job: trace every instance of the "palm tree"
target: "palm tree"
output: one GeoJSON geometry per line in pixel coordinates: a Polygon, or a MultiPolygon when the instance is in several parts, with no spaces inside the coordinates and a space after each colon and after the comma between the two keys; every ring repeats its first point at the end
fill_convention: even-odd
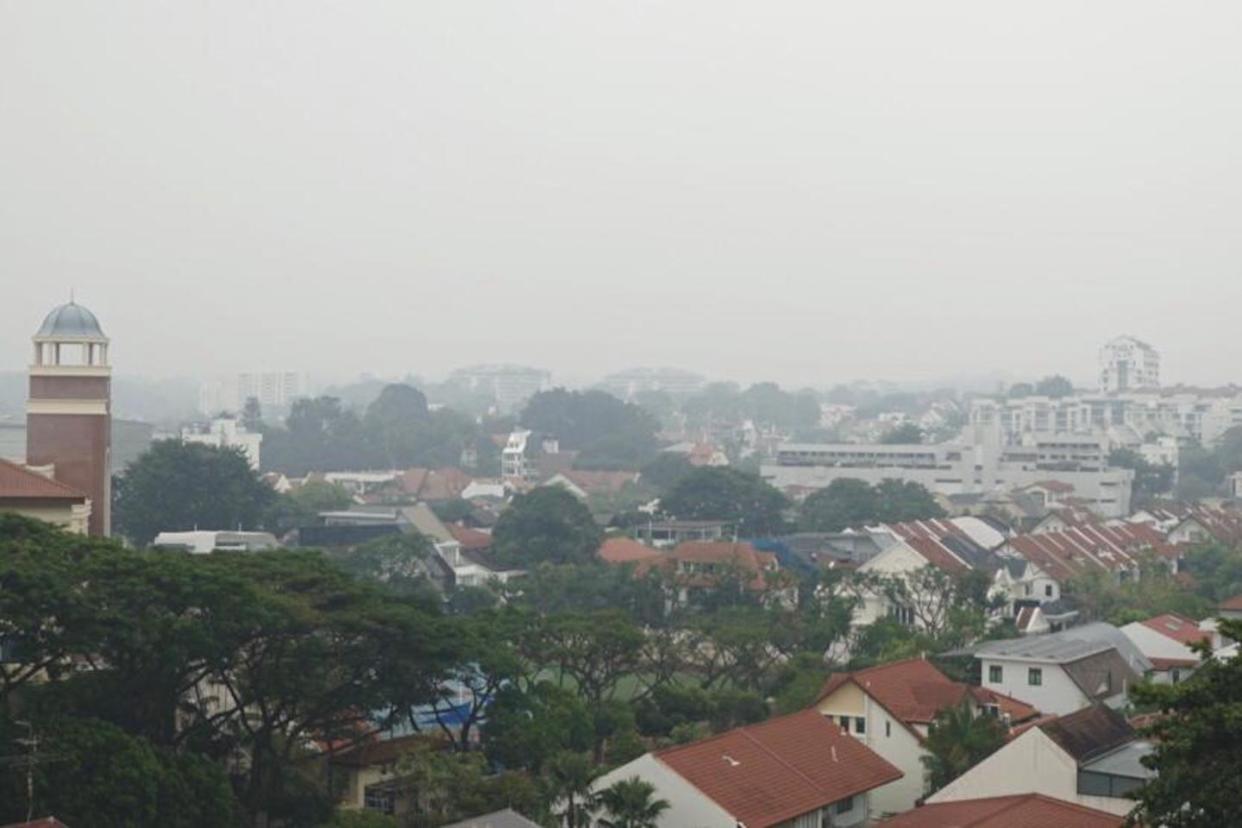
{"type": "Polygon", "coordinates": [[[564,750],[552,757],[548,764],[546,773],[555,814],[566,828],[587,828],[590,824],[591,813],[595,810],[592,786],[599,772],[591,763],[587,755],[564,750]]]}
{"type": "Polygon", "coordinates": [[[661,814],[670,807],[669,801],[662,799],[653,799],[654,786],[635,776],[630,778],[618,781],[598,794],[597,801],[608,815],[608,819],[601,820],[601,824],[607,828],[656,828],[661,814]]]}
{"type": "Polygon", "coordinates": [[[959,705],[941,710],[929,728],[926,744],[929,755],[922,758],[928,773],[927,781],[929,793],[938,790],[1001,747],[1004,742],[1004,728],[995,717],[975,713],[966,699],[959,705]]]}

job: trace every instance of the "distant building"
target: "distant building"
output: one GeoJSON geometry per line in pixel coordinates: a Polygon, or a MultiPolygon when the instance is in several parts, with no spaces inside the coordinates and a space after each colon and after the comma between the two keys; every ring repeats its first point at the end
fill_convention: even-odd
{"type": "Polygon", "coordinates": [[[687,371],[670,368],[635,368],[607,375],[598,385],[601,389],[623,400],[630,400],[640,393],[651,392],[662,392],[677,396],[688,396],[702,389],[706,381],[703,376],[687,371]]]}
{"type": "Polygon", "coordinates": [[[199,411],[208,416],[215,416],[224,412],[236,414],[242,412],[248,399],[255,398],[263,409],[288,409],[297,399],[308,396],[308,383],[305,375],[297,372],[279,371],[242,372],[231,378],[214,380],[201,385],[199,391],[199,411]]]}
{"type": "Polygon", "coordinates": [[[195,530],[176,532],[161,532],[156,536],[151,545],[158,549],[182,551],[193,554],[206,554],[216,551],[259,551],[277,548],[279,544],[275,536],[267,532],[237,531],[216,531],[195,530]]]}
{"type": "Polygon", "coordinates": [[[93,313],[72,301],[52,309],[33,338],[35,359],[29,370],[29,401],[27,406],[26,461],[30,466],[50,467],[55,480],[88,497],[91,504],[88,526],[90,535],[105,536],[110,535],[111,495],[111,369],[108,358],[109,342],[93,313]]]}
{"type": "Polygon", "coordinates": [[[257,471],[260,467],[262,434],[248,431],[238,420],[230,418],[218,418],[205,425],[191,426],[181,429],[181,440],[186,443],[204,444],[218,448],[240,448],[246,457],[251,468],[257,471]]]}
{"type": "Polygon", "coordinates": [[[447,380],[473,391],[480,391],[492,395],[499,413],[511,413],[520,409],[529,398],[541,391],[551,389],[551,374],[545,370],[513,365],[479,365],[455,370],[447,380]]]}
{"type": "Polygon", "coordinates": [[[1128,335],[1118,337],[1110,341],[1100,351],[1100,389],[1105,392],[1119,392],[1134,389],[1148,389],[1160,387],[1160,354],[1147,343],[1128,335]]]}
{"type": "Polygon", "coordinates": [[[542,457],[559,454],[559,443],[554,437],[543,435],[524,429],[517,429],[510,434],[501,453],[501,476],[504,481],[513,482],[521,482],[537,479],[545,467],[539,462],[542,457]]]}
{"type": "Polygon", "coordinates": [[[0,513],[13,513],[45,521],[79,534],[87,534],[93,504],[85,494],[53,479],[50,474],[50,469],[31,469],[0,458],[0,513]]]}

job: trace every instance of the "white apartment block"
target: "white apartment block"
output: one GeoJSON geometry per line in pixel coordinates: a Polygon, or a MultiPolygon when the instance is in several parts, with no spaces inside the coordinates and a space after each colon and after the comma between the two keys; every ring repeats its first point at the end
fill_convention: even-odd
{"type": "Polygon", "coordinates": [[[240,448],[245,456],[251,468],[257,471],[260,467],[262,434],[248,431],[237,419],[220,418],[212,420],[209,424],[184,427],[180,435],[182,442],[208,445],[219,448],[240,448]]]}
{"type": "Polygon", "coordinates": [[[1120,336],[1106,343],[1100,353],[1100,389],[1104,392],[1119,392],[1135,389],[1152,389],[1160,387],[1160,354],[1150,345],[1131,336],[1120,336]]]}
{"type": "Polygon", "coordinates": [[[298,399],[309,395],[309,385],[305,375],[297,372],[243,372],[231,378],[214,380],[202,384],[199,389],[199,411],[211,417],[222,412],[241,413],[250,397],[256,399],[263,409],[287,409],[298,399]]]}

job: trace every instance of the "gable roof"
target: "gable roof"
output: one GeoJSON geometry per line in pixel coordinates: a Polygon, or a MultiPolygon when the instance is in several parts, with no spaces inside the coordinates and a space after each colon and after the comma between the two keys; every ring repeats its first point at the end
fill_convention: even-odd
{"type": "Polygon", "coordinates": [[[50,499],[86,501],[87,495],[67,485],[12,462],[0,458],[0,499],[50,499]]]}
{"type": "Polygon", "coordinates": [[[1126,663],[1136,672],[1143,673],[1151,669],[1150,662],[1124,633],[1112,625],[1102,622],[1093,622],[1053,633],[982,642],[974,647],[974,653],[977,658],[992,657],[1066,664],[1112,649],[1117,651],[1126,663]]]}
{"type": "Polygon", "coordinates": [[[1106,705],[1099,703],[1041,725],[1040,729],[1080,764],[1136,739],[1136,733],[1123,716],[1106,705]]]}
{"type": "Polygon", "coordinates": [[[512,809],[507,808],[500,811],[474,817],[442,826],[442,828],[540,828],[540,826],[512,809]]]}
{"type": "Polygon", "coordinates": [[[908,725],[931,723],[942,710],[958,705],[968,696],[980,704],[994,704],[1018,723],[1039,714],[1034,707],[1006,695],[951,680],[924,658],[913,658],[848,673],[835,674],[829,677],[816,700],[821,702],[846,683],[854,683],[895,717],[908,725]]]}
{"type": "Polygon", "coordinates": [[[1198,623],[1194,620],[1176,613],[1165,613],[1140,622],[1144,626],[1168,638],[1187,646],[1204,641],[1211,641],[1210,634],[1200,629],[1198,623]]]}
{"type": "Polygon", "coordinates": [[[1129,666],[1121,654],[1112,648],[1063,665],[1063,670],[1087,698],[1102,700],[1123,692],[1141,681],[1142,676],[1129,666]]]}
{"type": "Polygon", "coordinates": [[[953,519],[928,519],[881,525],[877,528],[898,537],[931,564],[950,572],[961,572],[986,565],[991,556],[989,550],[980,544],[953,519]]]}
{"type": "Polygon", "coordinates": [[[966,800],[924,805],[879,823],[883,828],[1047,828],[1052,825],[1061,828],[1119,828],[1123,823],[1124,817],[1035,793],[966,800]]]}
{"type": "Polygon", "coordinates": [[[684,585],[710,587],[719,584],[719,577],[726,571],[681,570],[686,565],[733,567],[741,574],[751,576],[746,584],[747,588],[756,591],[766,590],[769,585],[764,573],[779,572],[779,562],[775,554],[757,549],[750,542],[722,541],[684,541],[671,550],[640,560],[637,567],[637,574],[644,574],[653,567],[670,568],[684,585]]]}
{"type": "Polygon", "coordinates": [[[1242,594],[1238,594],[1225,599],[1219,604],[1218,609],[1224,611],[1242,611],[1242,594]]]}
{"type": "Polygon", "coordinates": [[[489,533],[480,531],[476,529],[456,524],[449,524],[447,527],[451,535],[460,545],[463,550],[487,550],[493,545],[493,536],[489,533]]]}
{"type": "Polygon", "coordinates": [[[748,828],[770,827],[901,778],[902,772],[814,710],[807,710],[740,728],[701,741],[656,752],[655,757],[748,828]]]}
{"type": "Polygon", "coordinates": [[[660,557],[662,553],[635,540],[627,537],[613,537],[605,540],[597,552],[597,556],[606,563],[616,564],[634,562],[660,557]]]}
{"type": "Polygon", "coordinates": [[[1142,552],[1151,552],[1167,559],[1176,559],[1179,553],[1176,548],[1168,544],[1161,533],[1147,524],[1129,523],[1114,525],[1092,523],[1073,526],[1063,530],[1016,536],[1007,541],[1006,546],[1010,551],[1034,563],[1055,580],[1063,581],[1092,569],[1114,572],[1136,568],[1142,552]]]}

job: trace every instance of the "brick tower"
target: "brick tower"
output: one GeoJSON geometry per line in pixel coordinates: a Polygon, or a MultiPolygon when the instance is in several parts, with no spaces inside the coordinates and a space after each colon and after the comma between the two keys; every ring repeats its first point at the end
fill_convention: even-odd
{"type": "Polygon", "coordinates": [[[54,467],[54,478],[88,495],[91,501],[88,534],[102,536],[110,535],[110,450],[111,428],[109,342],[93,313],[72,301],[53,309],[33,337],[34,359],[30,369],[29,399],[27,407],[27,465],[54,467]]]}

